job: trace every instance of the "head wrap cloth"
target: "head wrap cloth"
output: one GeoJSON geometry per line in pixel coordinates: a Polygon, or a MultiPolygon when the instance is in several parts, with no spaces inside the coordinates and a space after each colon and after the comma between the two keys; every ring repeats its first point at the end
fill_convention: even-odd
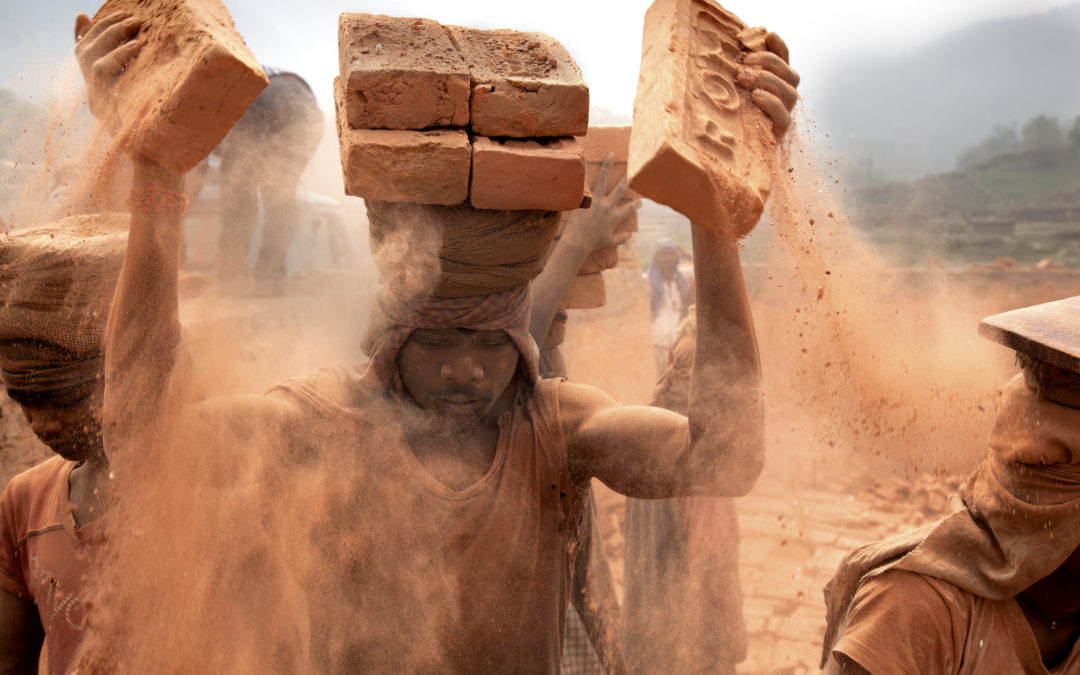
{"type": "Polygon", "coordinates": [[[539,350],[529,331],[531,307],[530,281],[541,271],[559,223],[559,212],[479,210],[467,205],[450,206],[366,201],[372,249],[383,280],[363,346],[370,359],[369,370],[382,382],[389,384],[394,376],[398,351],[415,329],[504,330],[518,348],[530,380],[535,381],[539,375],[539,350]],[[417,268],[431,272],[418,286],[409,274],[417,268]]]}
{"type": "Polygon", "coordinates": [[[991,452],[961,488],[963,508],[932,525],[858,548],[846,557],[825,589],[828,622],[824,643],[823,665],[838,637],[837,633],[848,606],[862,581],[892,569],[914,572],[946,581],[981,597],[997,600],[1011,598],[1057,569],[1080,545],[1080,410],[1044,400],[1027,383],[1020,373],[1006,385],[989,443],[991,452]]]}
{"type": "Polygon", "coordinates": [[[100,380],[103,375],[104,335],[109,308],[124,255],[129,218],[127,214],[94,214],[69,217],[48,225],[18,231],[0,241],[0,369],[8,388],[37,392],[48,392],[100,380]]]}
{"type": "Polygon", "coordinates": [[[384,288],[378,295],[369,327],[362,346],[370,358],[369,369],[381,382],[388,383],[392,380],[396,366],[397,353],[415,329],[460,328],[474,330],[504,330],[520,352],[531,382],[539,378],[539,350],[529,331],[529,323],[531,312],[531,290],[527,283],[510,289],[485,295],[459,298],[426,298],[405,300],[395,296],[384,288]]]}
{"type": "Polygon", "coordinates": [[[505,291],[529,282],[541,272],[559,224],[561,213],[552,211],[518,210],[481,210],[468,205],[444,206],[409,203],[394,203],[369,200],[366,204],[371,247],[383,277],[398,275],[400,265],[417,265],[419,259],[428,259],[439,268],[433,287],[426,289],[430,295],[442,298],[459,298],[505,291]],[[407,249],[403,251],[385,251],[390,242],[407,249]]]}

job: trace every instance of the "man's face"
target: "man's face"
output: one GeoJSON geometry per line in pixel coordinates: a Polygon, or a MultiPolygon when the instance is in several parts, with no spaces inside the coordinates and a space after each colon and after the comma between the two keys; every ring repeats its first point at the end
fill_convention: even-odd
{"type": "Polygon", "coordinates": [[[678,253],[673,248],[663,248],[656,253],[656,261],[657,267],[666,279],[671,279],[677,267],[679,259],[678,253]]]}
{"type": "Polygon", "coordinates": [[[35,393],[26,393],[10,390],[9,395],[21,408],[32,429],[41,441],[62,457],[74,461],[83,461],[103,455],[101,436],[101,417],[103,386],[99,383],[92,383],[66,391],[61,395],[35,393]]]}
{"type": "Polygon", "coordinates": [[[404,387],[417,405],[426,410],[463,422],[479,423],[486,420],[495,403],[507,388],[515,375],[520,355],[518,349],[506,332],[499,330],[476,331],[456,328],[442,329],[419,329],[413,332],[400,351],[398,361],[404,387]]]}

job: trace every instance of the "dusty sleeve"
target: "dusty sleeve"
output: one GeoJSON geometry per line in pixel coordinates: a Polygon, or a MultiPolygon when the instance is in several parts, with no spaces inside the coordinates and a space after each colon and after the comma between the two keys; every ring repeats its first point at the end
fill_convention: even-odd
{"type": "Polygon", "coordinates": [[[0,497],[0,587],[21,598],[30,598],[30,593],[24,579],[18,545],[20,537],[15,505],[15,490],[13,484],[9,484],[0,497]]]}
{"type": "Polygon", "coordinates": [[[847,613],[841,635],[831,653],[842,653],[875,675],[892,673],[903,674],[923,673],[939,675],[956,672],[961,652],[956,641],[966,634],[964,617],[968,613],[960,589],[953,594],[942,588],[950,585],[942,583],[933,584],[921,575],[902,571],[890,571],[863,583],[855,595],[847,613]]]}

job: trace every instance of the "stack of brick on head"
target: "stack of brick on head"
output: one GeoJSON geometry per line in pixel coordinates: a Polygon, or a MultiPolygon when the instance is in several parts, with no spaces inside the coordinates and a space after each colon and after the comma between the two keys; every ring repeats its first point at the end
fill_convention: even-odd
{"type": "Polygon", "coordinates": [[[100,419],[104,382],[104,332],[112,291],[122,262],[128,219],[123,214],[70,217],[50,225],[19,232],[0,241],[0,370],[8,395],[22,408],[36,435],[58,455],[11,479],[0,500],[0,624],[0,664],[11,666],[24,659],[36,667],[42,637],[48,636],[48,661],[54,672],[66,671],[81,639],[86,617],[84,588],[90,567],[87,558],[103,531],[96,519],[105,508],[108,461],[102,445],[100,419]]]}
{"type": "Polygon", "coordinates": [[[587,131],[588,90],[573,60],[563,47],[546,35],[505,30],[487,31],[441,25],[434,21],[363,14],[342,14],[339,28],[340,76],[334,85],[346,192],[367,199],[371,240],[383,281],[367,344],[373,367],[389,379],[399,350],[413,329],[505,330],[522,355],[522,373],[536,380],[538,349],[529,334],[529,282],[540,273],[563,212],[587,204],[584,155],[575,138],[587,131]]]}
{"type": "MultiPolygon", "coordinates": [[[[580,206],[584,193],[584,160],[571,137],[587,130],[587,91],[562,48],[544,35],[448,28],[427,20],[345,15],[342,22],[342,73],[337,87],[338,123],[347,190],[370,201],[380,265],[402,250],[428,250],[429,257],[387,267],[368,344],[372,359],[367,367],[337,367],[285,382],[264,395],[198,401],[159,394],[173,384],[180,327],[176,277],[180,214],[145,208],[135,209],[108,332],[106,428],[129,441],[128,429],[167,421],[195,437],[182,445],[176,466],[197,465],[200,457],[243,456],[260,469],[261,520],[271,520],[304,588],[309,612],[281,614],[282,620],[310,626],[313,671],[557,672],[586,487],[594,476],[621,493],[646,498],[700,494],[733,495],[747,492],[761,470],[763,427],[759,364],[734,233],[749,231],[757,214],[734,210],[725,228],[695,231],[695,262],[700,266],[699,343],[687,416],[645,406],[620,406],[597,389],[556,379],[537,380],[536,345],[527,332],[529,278],[556,228],[559,212],[580,206]],[[136,407],[111,406],[113,400],[140,401],[136,407]]],[[[123,515],[148,523],[130,543],[140,548],[146,564],[125,566],[123,582],[133,588],[171,568],[170,611],[163,621],[159,595],[126,594],[123,614],[115,617],[123,650],[103,645],[141,670],[175,669],[177,657],[217,658],[222,647],[210,629],[285,664],[261,630],[242,636],[279,594],[274,578],[220,602],[208,599],[202,558],[227,553],[245,540],[207,541],[209,527],[184,535],[156,530],[161,489],[125,480],[123,515]],[[246,622],[228,619],[244,603],[255,609],[246,622]],[[199,540],[197,555],[182,544],[199,540]]],[[[797,77],[784,60],[746,56],[742,69],[779,129],[786,128],[797,77]]],[[[134,191],[182,188],[183,178],[145,155],[136,164],[134,191]]],[[[127,41],[119,34],[113,48],[82,60],[110,59],[127,41]]],[[[109,101],[110,88],[99,81],[89,96],[109,101]]],[[[172,528],[190,530],[191,516],[185,511],[172,528]]]]}
{"type": "Polygon", "coordinates": [[[822,664],[827,672],[1074,673],[1080,668],[1080,447],[1080,296],[1008,312],[983,320],[981,333],[1017,351],[1021,371],[1003,389],[989,442],[990,452],[961,488],[959,509],[934,524],[856,549],[847,556],[825,590],[829,616],[822,664]]]}

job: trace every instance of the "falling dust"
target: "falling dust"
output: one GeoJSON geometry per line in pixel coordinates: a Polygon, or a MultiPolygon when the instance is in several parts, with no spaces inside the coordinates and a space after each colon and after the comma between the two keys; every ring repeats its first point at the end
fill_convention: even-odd
{"type": "Polygon", "coordinates": [[[796,134],[784,147],[782,165],[789,167],[775,178],[768,211],[769,242],[764,261],[753,278],[755,317],[761,344],[773,453],[769,460],[806,470],[823,483],[836,479],[839,467],[855,467],[871,476],[966,473],[981,458],[994,408],[994,390],[1013,373],[1011,354],[976,334],[980,318],[1008,308],[992,297],[978,297],[972,288],[952,283],[943,270],[898,270],[861,240],[835,194],[837,183],[822,173],[820,155],[796,134]]]}
{"type": "MultiPolygon", "coordinates": [[[[858,544],[940,517],[957,504],[947,496],[985,454],[999,388],[1017,371],[1012,352],[977,335],[978,321],[994,313],[1080,293],[1076,275],[1061,275],[1056,282],[1019,273],[950,270],[938,265],[921,269],[899,268],[863,240],[842,200],[844,190],[819,154],[795,129],[788,135],[766,213],[744,246],[744,268],[760,346],[766,398],[766,468],[751,496],[736,500],[743,526],[739,556],[751,650],[739,672],[815,671],[825,619],[821,591],[842,555],[858,544]]],[[[605,273],[609,304],[598,310],[570,313],[563,348],[571,379],[597,385],[624,403],[646,403],[655,380],[647,283],[618,269],[605,273]]],[[[623,498],[594,481],[604,545],[619,593],[626,573],[623,560],[623,498]]]]}
{"type": "MultiPolygon", "coordinates": [[[[378,490],[379,466],[369,466],[338,428],[306,429],[312,454],[304,458],[282,456],[280,439],[242,418],[229,428],[233,438],[206,438],[200,430],[221,423],[214,396],[262,392],[282,378],[341,360],[356,361],[367,301],[374,292],[376,276],[361,245],[362,268],[300,280],[282,296],[239,295],[189,271],[181,278],[181,312],[193,373],[189,395],[207,400],[202,419],[167,420],[167,432],[112,458],[120,504],[107,517],[110,539],[90,582],[97,590],[91,621],[95,637],[84,649],[83,670],[297,672],[314,639],[326,643],[323,664],[348,659],[348,634],[360,624],[417,640],[416,663],[438,664],[444,654],[439,621],[457,610],[453,580],[413,577],[415,593],[409,610],[363,606],[364,584],[400,583],[400,576],[341,582],[319,572],[369,555],[385,561],[410,559],[415,541],[373,541],[372,531],[422,520],[418,506],[392,494],[357,494],[358,486],[378,490]],[[317,604],[313,625],[305,618],[317,604]]],[[[780,174],[759,232],[766,239],[765,263],[746,266],[764,368],[767,403],[768,464],[762,480],[780,483],[792,493],[856,476],[965,473],[981,455],[994,407],[995,389],[1014,371],[1009,353],[975,334],[979,318],[1015,306],[1019,298],[953,283],[943,270],[897,270],[860,240],[817,156],[793,135],[784,161],[794,170],[780,174]]],[[[85,109],[70,100],[52,115],[45,145],[17,205],[6,206],[5,222],[18,228],[77,212],[122,207],[126,185],[118,149],[86,135],[85,109]]],[[[601,386],[626,403],[644,403],[654,378],[648,328],[647,289],[637,277],[609,271],[609,307],[619,311],[573,312],[565,345],[572,379],[601,386]]],[[[342,191],[332,128],[309,172],[307,187],[336,196],[342,191]]],[[[374,423],[364,428],[373,444],[399,442],[400,429],[374,423]]],[[[344,202],[351,223],[364,222],[359,199],[344,202]]]]}

